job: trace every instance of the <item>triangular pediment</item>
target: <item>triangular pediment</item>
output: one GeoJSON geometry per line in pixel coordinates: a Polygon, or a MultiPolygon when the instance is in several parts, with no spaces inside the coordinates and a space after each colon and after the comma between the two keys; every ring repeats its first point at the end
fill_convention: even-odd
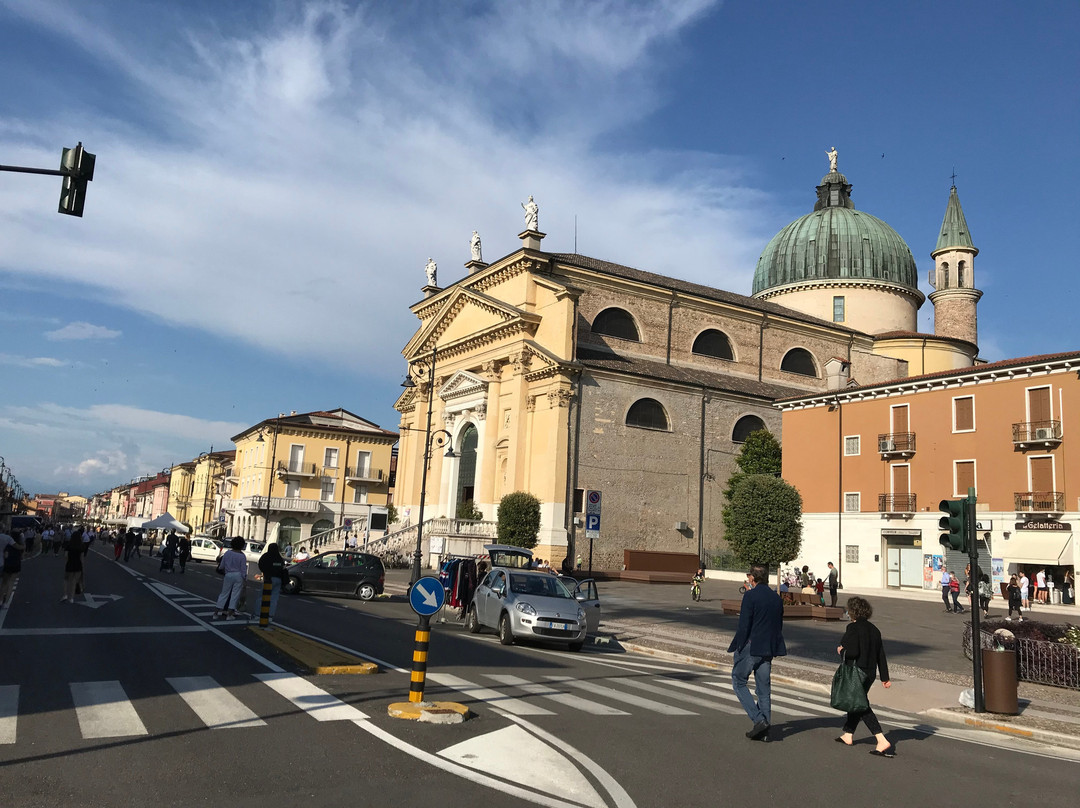
{"type": "Polygon", "coordinates": [[[439,312],[420,329],[402,351],[406,359],[412,361],[431,351],[434,345],[442,349],[451,344],[460,343],[494,333],[511,327],[533,333],[540,321],[540,317],[479,292],[458,287],[453,291],[440,308],[439,312]]]}
{"type": "Polygon", "coordinates": [[[470,371],[460,370],[453,374],[438,392],[438,396],[445,401],[485,391],[488,385],[488,381],[470,371]]]}

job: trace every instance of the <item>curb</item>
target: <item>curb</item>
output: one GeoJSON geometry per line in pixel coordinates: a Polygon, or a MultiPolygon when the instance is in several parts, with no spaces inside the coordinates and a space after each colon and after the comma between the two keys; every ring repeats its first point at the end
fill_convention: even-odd
{"type": "Polygon", "coordinates": [[[465,705],[453,702],[396,702],[388,705],[388,715],[393,718],[436,724],[461,724],[472,715],[465,705]]]}
{"type": "Polygon", "coordinates": [[[319,642],[299,635],[285,629],[278,628],[267,631],[257,626],[247,626],[250,630],[263,640],[291,658],[313,674],[320,675],[347,674],[376,674],[379,670],[377,665],[319,642]]]}

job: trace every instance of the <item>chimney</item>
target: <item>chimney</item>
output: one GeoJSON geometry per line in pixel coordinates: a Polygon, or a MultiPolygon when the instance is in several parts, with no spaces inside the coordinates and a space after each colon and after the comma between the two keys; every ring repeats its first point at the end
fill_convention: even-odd
{"type": "Polygon", "coordinates": [[[846,387],[850,379],[850,362],[841,358],[833,357],[826,362],[825,365],[828,390],[839,390],[846,387]]]}

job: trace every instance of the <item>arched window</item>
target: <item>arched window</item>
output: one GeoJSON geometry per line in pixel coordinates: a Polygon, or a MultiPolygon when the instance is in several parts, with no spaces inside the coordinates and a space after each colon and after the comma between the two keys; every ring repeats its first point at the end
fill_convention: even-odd
{"type": "Polygon", "coordinates": [[[739,419],[735,425],[732,434],[732,441],[738,443],[743,443],[752,432],[767,429],[761,418],[753,415],[746,415],[739,419]]]}
{"type": "Polygon", "coordinates": [[[950,280],[950,270],[948,262],[943,262],[941,266],[941,272],[942,284],[941,288],[945,289],[949,288],[950,280]]]}
{"type": "Polygon", "coordinates": [[[312,527],[311,536],[315,536],[320,533],[333,529],[333,523],[329,520],[324,520],[315,521],[312,527]]]}
{"type": "Polygon", "coordinates": [[[729,339],[722,331],[710,329],[702,332],[695,340],[691,351],[695,354],[727,360],[733,360],[733,353],[729,339]]]}
{"type": "Polygon", "coordinates": [[[965,261],[962,260],[958,262],[957,269],[957,288],[963,288],[965,284],[965,272],[966,268],[965,261]]]}
{"type": "Polygon", "coordinates": [[[293,517],[288,517],[281,520],[278,528],[277,537],[277,541],[279,548],[284,549],[285,546],[298,543],[301,535],[301,528],[299,520],[293,517]]]}
{"type": "Polygon", "coordinates": [[[781,370],[805,376],[816,377],[817,373],[813,359],[811,355],[807,350],[800,348],[792,348],[784,357],[781,364],[781,370]]]}
{"type": "Polygon", "coordinates": [[[632,317],[627,311],[619,308],[609,308],[599,313],[592,324],[592,332],[634,341],[640,341],[639,333],[632,317]]]}
{"type": "Polygon", "coordinates": [[[626,425],[635,427],[665,431],[669,429],[669,421],[665,410],[662,404],[654,399],[644,398],[635,402],[630,408],[626,417],[626,425]]]}

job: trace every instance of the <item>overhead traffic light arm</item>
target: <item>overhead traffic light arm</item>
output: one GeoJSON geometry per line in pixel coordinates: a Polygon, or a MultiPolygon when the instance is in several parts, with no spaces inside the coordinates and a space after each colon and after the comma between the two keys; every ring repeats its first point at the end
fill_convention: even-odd
{"type": "Polygon", "coordinates": [[[93,179],[96,155],[84,151],[80,141],[76,147],[62,149],[61,168],[57,170],[15,166],[0,165],[0,172],[27,173],[63,177],[61,194],[58,212],[79,217],[82,215],[87,183],[93,179]]]}

